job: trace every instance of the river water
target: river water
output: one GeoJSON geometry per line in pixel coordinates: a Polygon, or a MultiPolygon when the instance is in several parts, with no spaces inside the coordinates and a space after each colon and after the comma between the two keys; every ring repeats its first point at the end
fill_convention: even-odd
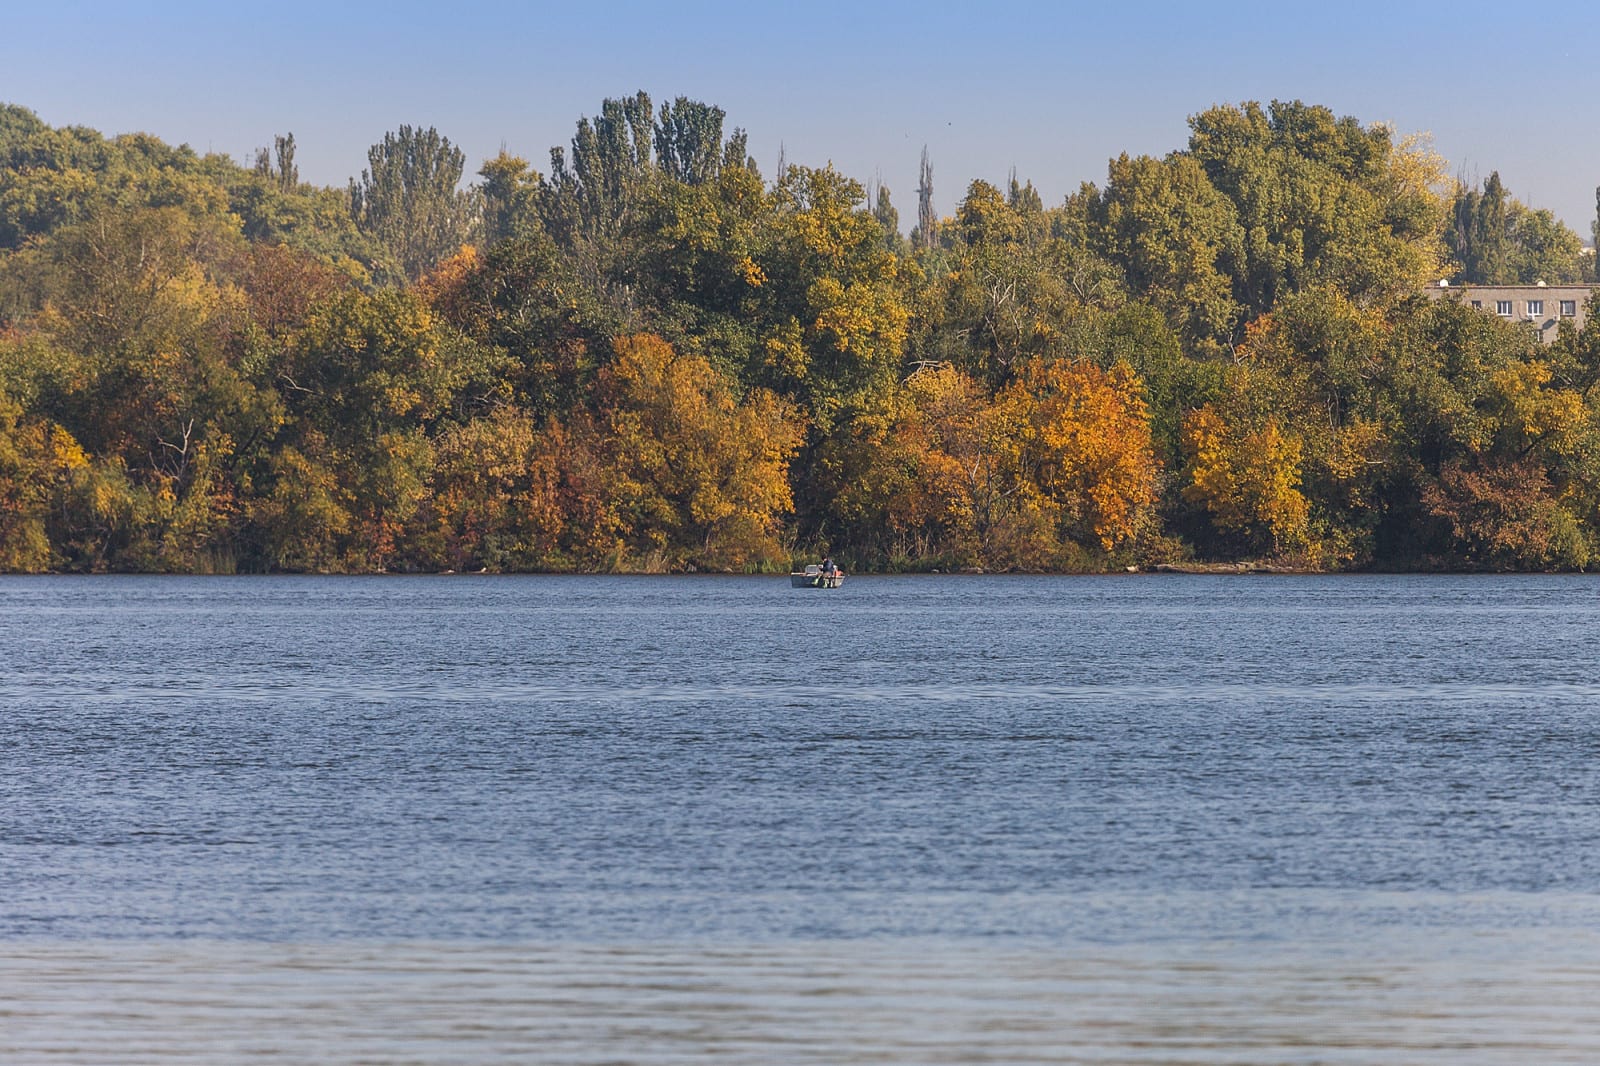
{"type": "Polygon", "coordinates": [[[0,578],[0,1062],[11,1063],[1418,1063],[1600,1062],[1600,583],[1592,577],[853,577],[841,591],[790,590],[784,578],[0,578]]]}

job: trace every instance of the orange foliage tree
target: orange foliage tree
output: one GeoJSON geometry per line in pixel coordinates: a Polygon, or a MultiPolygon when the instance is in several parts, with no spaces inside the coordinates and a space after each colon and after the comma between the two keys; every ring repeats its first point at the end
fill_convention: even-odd
{"type": "Polygon", "coordinates": [[[1579,520],[1562,504],[1540,462],[1527,458],[1508,464],[1469,466],[1460,462],[1446,463],[1436,480],[1423,487],[1422,504],[1427,513],[1447,524],[1454,541],[1452,565],[1494,570],[1543,570],[1581,568],[1589,561],[1589,550],[1579,520]]]}
{"type": "Polygon", "coordinates": [[[437,437],[429,497],[413,538],[413,548],[439,565],[458,570],[598,570],[617,558],[622,550],[616,513],[604,496],[605,481],[592,431],[576,436],[559,422],[540,429],[525,412],[506,406],[484,417],[448,429],[437,437]]]}
{"type": "Polygon", "coordinates": [[[1268,419],[1258,426],[1226,418],[1215,404],[1207,404],[1185,418],[1181,438],[1188,463],[1188,483],[1183,490],[1183,498],[1204,508],[1219,529],[1239,535],[1248,546],[1279,552],[1305,548],[1308,541],[1309,508],[1300,487],[1302,448],[1299,438],[1283,429],[1276,419],[1268,419]]]}
{"type": "Polygon", "coordinates": [[[918,497],[910,513],[936,522],[943,532],[944,553],[952,562],[995,569],[1045,566],[1054,549],[1055,509],[1025,472],[1025,454],[1029,411],[1024,403],[989,401],[979,383],[949,365],[921,370],[908,380],[916,425],[912,438],[925,446],[919,464],[918,497]]]}
{"type": "Polygon", "coordinates": [[[772,564],[782,555],[778,539],[780,517],[793,506],[787,467],[799,444],[800,428],[792,407],[768,391],[757,389],[739,403],[728,384],[704,358],[679,354],[657,336],[637,335],[617,339],[615,361],[602,373],[600,411],[596,422],[607,460],[609,488],[632,559],[622,564],[649,569],[686,567],[740,569],[772,564]]]}
{"type": "Polygon", "coordinates": [[[1061,534],[1070,539],[1109,552],[1133,540],[1153,519],[1157,473],[1149,417],[1138,378],[1126,364],[1118,363],[1107,371],[1089,363],[1052,360],[1031,362],[1018,382],[1002,396],[1028,408],[1028,438],[1031,472],[1041,492],[1060,508],[1061,534]]]}
{"type": "MultiPolygon", "coordinates": [[[[1124,365],[1107,371],[1086,363],[1039,361],[1029,364],[1017,381],[991,398],[977,381],[948,364],[914,372],[894,410],[871,422],[879,428],[858,442],[857,452],[875,443],[871,461],[853,463],[855,485],[841,485],[842,502],[864,526],[874,518],[898,536],[897,550],[947,564],[1002,569],[1086,566],[1089,554],[1122,549],[1150,524],[1155,497],[1156,468],[1147,414],[1137,377],[1124,365]]],[[[837,463],[843,453],[836,448],[823,456],[837,463]]]]}

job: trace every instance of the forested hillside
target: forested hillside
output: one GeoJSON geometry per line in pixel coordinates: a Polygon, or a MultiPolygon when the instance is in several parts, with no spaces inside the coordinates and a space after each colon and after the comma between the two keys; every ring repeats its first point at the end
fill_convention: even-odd
{"type": "Polygon", "coordinates": [[[644,94],[606,102],[540,170],[505,154],[472,171],[441,132],[403,126],[370,149],[360,177],[341,190],[301,183],[289,134],[247,164],[138,136],[49,127],[22,106],[0,106],[0,571],[648,571],[781,569],[826,549],[854,569],[1090,570],[1191,559],[1259,559],[1324,568],[1584,568],[1600,549],[1600,325],[1542,347],[1525,327],[1423,293],[1439,281],[1588,281],[1593,265],[1575,234],[1490,179],[1468,187],[1421,143],[1302,102],[1216,107],[1191,117],[1188,145],[1162,158],[1123,156],[1061,203],[1047,206],[1029,181],[967,183],[951,216],[934,212],[934,169],[924,156],[921,187],[900,201],[823,165],[762,174],[720,109],[682,98],[657,106],[644,94]]]}

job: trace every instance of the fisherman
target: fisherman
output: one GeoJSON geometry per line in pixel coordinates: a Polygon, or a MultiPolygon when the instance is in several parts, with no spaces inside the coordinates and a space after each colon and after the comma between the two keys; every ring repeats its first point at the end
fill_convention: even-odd
{"type": "Polygon", "coordinates": [[[832,577],[837,575],[839,571],[837,566],[830,555],[826,555],[822,563],[822,574],[826,577],[832,577]]]}

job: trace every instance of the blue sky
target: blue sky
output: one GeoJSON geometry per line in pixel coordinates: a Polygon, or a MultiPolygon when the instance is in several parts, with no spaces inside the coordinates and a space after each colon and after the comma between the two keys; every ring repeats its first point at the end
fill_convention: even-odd
{"type": "Polygon", "coordinates": [[[781,149],[790,162],[823,165],[887,184],[909,226],[920,150],[930,149],[938,209],[949,214],[973,177],[1003,183],[1013,167],[1053,204],[1083,181],[1103,181],[1107,159],[1120,152],[1162,154],[1185,144],[1188,116],[1216,103],[1297,98],[1407,132],[1429,132],[1453,171],[1476,181],[1495,169],[1519,199],[1551,210],[1588,239],[1600,166],[1600,6],[1557,0],[1527,9],[1478,2],[1317,4],[1011,3],[809,3],[481,3],[453,10],[442,4],[282,0],[248,7],[214,3],[64,3],[8,12],[0,100],[29,106],[51,125],[82,124],[111,134],[139,130],[244,160],[278,133],[294,132],[302,179],[340,185],[363,169],[366,147],[402,124],[435,127],[465,150],[471,170],[503,146],[547,171],[549,146],[567,143],[578,116],[596,112],[602,99],[644,89],[658,101],[684,95],[716,104],[749,133],[751,151],[770,178],[781,149]]]}

